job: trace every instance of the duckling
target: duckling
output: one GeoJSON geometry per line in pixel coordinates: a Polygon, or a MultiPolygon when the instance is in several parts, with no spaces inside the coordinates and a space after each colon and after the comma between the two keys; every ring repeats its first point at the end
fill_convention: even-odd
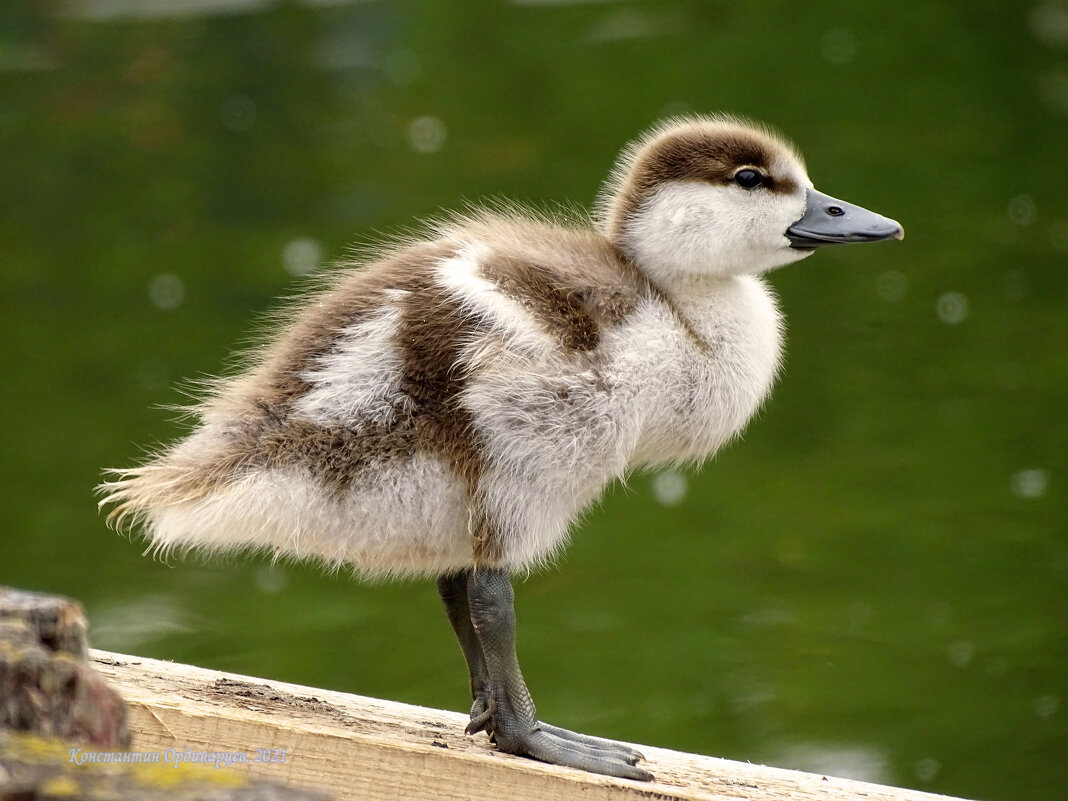
{"type": "Polygon", "coordinates": [[[635,468],[704,460],[740,432],[766,398],[780,364],[783,319],[761,275],[831,245],[904,237],[899,223],[815,190],[795,149],[766,128],[726,115],[669,119],[623,150],[588,220],[571,223],[511,207],[475,211],[429,225],[425,236],[394,245],[370,262],[333,270],[319,289],[296,302],[273,340],[252,354],[241,373],[212,382],[193,411],[197,422],[188,436],[100,486],[112,526],[141,526],[157,551],[267,549],[283,555],[352,566],[362,576],[433,576],[468,667],[472,705],[467,733],[487,732],[500,751],[611,776],[651,780],[640,753],[629,746],[540,723],[516,656],[512,576],[545,564],[565,545],[572,522],[613,482],[635,468]]]}

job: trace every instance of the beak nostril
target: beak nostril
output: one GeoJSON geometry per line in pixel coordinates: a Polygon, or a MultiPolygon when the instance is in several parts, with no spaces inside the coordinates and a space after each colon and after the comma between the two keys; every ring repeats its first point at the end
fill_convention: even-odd
{"type": "Polygon", "coordinates": [[[810,188],[806,190],[805,211],[801,218],[788,228],[786,234],[792,248],[800,250],[810,250],[832,244],[874,242],[898,236],[902,230],[898,223],[861,207],[831,197],[810,188]]]}

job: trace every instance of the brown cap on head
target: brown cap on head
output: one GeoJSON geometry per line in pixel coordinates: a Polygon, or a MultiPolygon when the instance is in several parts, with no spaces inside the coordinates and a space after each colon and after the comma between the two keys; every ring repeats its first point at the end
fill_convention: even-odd
{"type": "Polygon", "coordinates": [[[741,168],[750,167],[760,170],[765,176],[764,185],[773,191],[791,193],[798,189],[796,180],[781,169],[786,164],[798,165],[803,173],[803,160],[791,145],[764,127],[730,116],[672,118],[662,123],[625,148],[603,188],[597,203],[597,211],[602,231],[611,241],[618,241],[626,220],[661,186],[667,182],[696,181],[727,185],[741,168]]]}

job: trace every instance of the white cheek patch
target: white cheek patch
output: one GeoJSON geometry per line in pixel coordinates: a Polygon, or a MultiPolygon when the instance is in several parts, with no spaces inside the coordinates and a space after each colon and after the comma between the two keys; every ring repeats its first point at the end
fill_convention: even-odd
{"type": "Polygon", "coordinates": [[[759,274],[804,257],[808,252],[790,250],[785,231],[804,211],[804,194],[776,194],[765,189],[743,190],[738,187],[688,181],[665,184],[634,214],[623,234],[623,246],[642,268],[656,279],[670,281],[690,277],[759,274]]]}
{"type": "Polygon", "coordinates": [[[686,207],[677,209],[672,213],[669,221],[671,228],[677,231],[685,227],[687,220],[692,218],[696,209],[694,206],[688,206],[686,207]]]}
{"type": "Polygon", "coordinates": [[[646,201],[631,220],[624,235],[624,244],[643,268],[654,274],[686,273],[709,274],[730,272],[728,261],[731,253],[741,247],[746,221],[743,211],[730,197],[729,188],[696,182],[678,182],[665,185],[646,201]]]}

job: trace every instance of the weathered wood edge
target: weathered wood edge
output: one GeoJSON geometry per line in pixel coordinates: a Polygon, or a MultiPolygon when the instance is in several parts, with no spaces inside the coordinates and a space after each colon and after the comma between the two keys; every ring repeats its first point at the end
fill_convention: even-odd
{"type": "Polygon", "coordinates": [[[160,752],[166,761],[197,753],[244,754],[249,762],[230,766],[288,784],[325,790],[338,799],[470,799],[505,798],[515,801],[530,799],[649,799],[701,801],[796,799],[800,800],[931,801],[948,798],[927,793],[640,746],[657,780],[651,784],[612,779],[498,753],[483,734],[472,738],[463,734],[466,715],[93,649],[90,661],[128,701],[134,750],[160,752]],[[285,748],[284,762],[254,763],[260,748],[277,758],[285,748]]]}

